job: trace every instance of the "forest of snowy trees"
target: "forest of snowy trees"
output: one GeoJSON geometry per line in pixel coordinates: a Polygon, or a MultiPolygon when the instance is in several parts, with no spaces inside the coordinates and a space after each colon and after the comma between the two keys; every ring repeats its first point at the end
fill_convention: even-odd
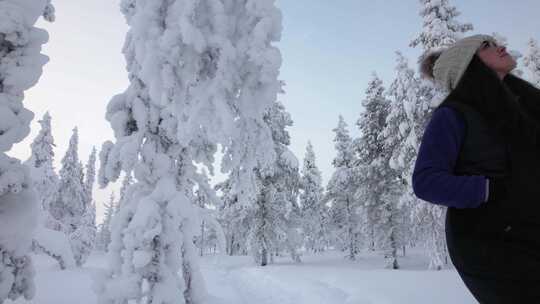
{"type": "MultiPolygon", "coordinates": [[[[202,303],[207,290],[199,264],[199,255],[250,255],[257,266],[272,264],[277,256],[285,256],[300,264],[303,256],[337,249],[345,259],[356,260],[366,252],[376,252],[386,259],[387,268],[397,269],[410,248],[424,247],[429,255],[429,269],[439,270],[450,265],[444,237],[445,208],[422,201],[414,195],[411,177],[423,131],[434,107],[446,96],[442,90],[421,78],[400,50],[395,52],[395,74],[386,86],[374,71],[361,102],[362,109],[354,125],[361,135],[354,137],[342,115],[335,126],[333,170],[329,183],[324,184],[313,146],[309,139],[301,160],[292,152],[289,130],[294,120],[279,99],[284,84],[279,78],[282,56],[276,45],[282,33],[282,16],[274,0],[171,0],[121,1],[121,10],[129,27],[123,50],[130,85],[109,101],[105,116],[114,132],[114,140],[103,143],[99,152],[94,148],[85,164],[79,157],[79,132],[75,126],[59,168],[55,168],[55,144],[51,126],[55,121],[48,112],[38,121],[41,129],[30,145],[31,156],[23,162],[7,155],[14,144],[22,141],[29,133],[34,114],[23,106],[24,91],[36,84],[48,59],[40,50],[48,38],[47,32],[34,26],[39,16],[52,23],[56,17],[50,0],[0,0],[0,273],[0,304],[4,299],[32,298],[34,293],[32,253],[43,253],[53,258],[61,269],[83,266],[93,250],[108,252],[108,269],[96,278],[95,290],[101,304],[138,303],[202,303]],[[93,198],[95,180],[103,188],[113,184],[109,200],[101,203],[93,198]],[[97,224],[95,207],[102,204],[104,215],[97,224]],[[215,182],[215,170],[219,170],[227,178],[215,182]],[[218,150],[223,157],[216,160],[218,150]]],[[[426,52],[446,47],[473,30],[473,24],[458,21],[459,11],[446,0],[420,0],[422,28],[408,46],[426,52]]],[[[532,38],[525,52],[511,51],[523,66],[516,72],[540,87],[540,45],[532,38]]],[[[504,45],[506,38],[493,34],[504,45]]]]}

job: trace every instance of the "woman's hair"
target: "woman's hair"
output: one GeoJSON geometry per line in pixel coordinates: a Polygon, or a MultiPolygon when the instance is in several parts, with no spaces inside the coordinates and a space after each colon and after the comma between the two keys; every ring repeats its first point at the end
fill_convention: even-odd
{"type": "Polygon", "coordinates": [[[495,72],[490,68],[476,55],[474,55],[467,69],[454,90],[452,90],[445,100],[439,105],[442,106],[448,101],[464,103],[472,107],[484,117],[490,127],[494,129],[497,133],[505,137],[510,136],[510,131],[511,125],[515,120],[516,115],[522,115],[523,109],[519,106],[515,92],[505,82],[501,80],[495,72]]]}

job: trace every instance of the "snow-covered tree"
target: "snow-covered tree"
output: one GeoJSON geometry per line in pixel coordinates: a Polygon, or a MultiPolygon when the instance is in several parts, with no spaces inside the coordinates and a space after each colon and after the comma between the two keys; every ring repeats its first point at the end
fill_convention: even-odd
{"type": "Polygon", "coordinates": [[[358,157],[359,164],[368,166],[378,158],[383,151],[382,145],[380,142],[380,136],[386,124],[386,118],[388,115],[389,101],[385,96],[385,89],[382,81],[374,72],[372,78],[369,82],[365,93],[365,97],[362,101],[363,113],[362,111],[361,116],[356,123],[360,131],[360,137],[353,141],[353,148],[358,157]]]}
{"type": "Polygon", "coordinates": [[[540,47],[535,39],[530,39],[528,43],[527,55],[523,58],[523,62],[528,71],[530,80],[535,86],[540,88],[540,47]]]}
{"type": "MultiPolygon", "coordinates": [[[[420,0],[421,7],[420,14],[423,20],[423,27],[421,33],[411,42],[410,47],[421,47],[425,54],[449,46],[462,37],[466,33],[474,29],[472,24],[459,22],[457,18],[460,14],[456,7],[450,5],[448,0],[420,0]]],[[[441,269],[447,260],[447,256],[444,229],[445,208],[437,205],[422,201],[415,197],[411,184],[407,189],[408,197],[402,198],[408,202],[416,201],[411,207],[412,221],[418,223],[414,226],[420,229],[425,233],[421,239],[425,239],[430,255],[430,269],[441,269]]],[[[417,104],[423,105],[415,109],[416,116],[413,122],[413,128],[418,136],[423,133],[434,108],[441,103],[447,93],[426,80],[421,80],[417,104]]],[[[415,164],[411,163],[408,167],[412,168],[415,164]]],[[[415,156],[420,146],[417,145],[415,156]]],[[[419,236],[422,231],[416,231],[419,236]]],[[[410,162],[416,162],[415,158],[410,162]]]]}
{"type": "Polygon", "coordinates": [[[200,232],[196,239],[196,243],[199,248],[201,257],[203,256],[205,248],[220,249],[224,254],[226,250],[225,236],[222,228],[218,221],[216,212],[215,211],[218,206],[222,205],[214,189],[210,185],[210,180],[204,167],[196,180],[197,188],[195,192],[195,198],[196,204],[200,207],[199,211],[200,215],[200,232]]]}
{"type": "Polygon", "coordinates": [[[75,261],[77,266],[81,266],[85,263],[94,247],[96,238],[96,226],[95,222],[96,216],[96,208],[93,202],[88,206],[86,206],[85,210],[76,228],[73,232],[69,234],[69,238],[75,261]]]}
{"type": "Polygon", "coordinates": [[[41,46],[49,40],[47,32],[34,26],[38,18],[44,14],[48,2],[28,0],[5,0],[0,2],[0,142],[0,303],[7,299],[15,300],[21,296],[28,300],[32,298],[35,290],[33,280],[34,272],[31,259],[28,254],[38,214],[39,200],[33,188],[28,167],[21,164],[20,160],[10,157],[6,154],[14,144],[20,142],[29,134],[31,121],[35,115],[23,106],[24,91],[35,85],[42,74],[42,68],[49,58],[41,53],[41,46]]]}
{"type": "MultiPolygon", "coordinates": [[[[364,234],[368,234],[373,238],[370,245],[382,250],[388,260],[388,267],[398,270],[397,251],[403,245],[402,234],[403,211],[399,204],[399,198],[403,188],[402,178],[397,171],[391,168],[390,163],[394,150],[398,148],[399,142],[394,140],[391,145],[387,145],[387,135],[393,137],[394,133],[388,134],[388,119],[391,105],[386,96],[382,81],[374,74],[372,79],[368,84],[365,99],[361,102],[364,110],[357,124],[362,135],[354,141],[354,148],[358,157],[358,165],[356,169],[357,177],[361,184],[357,193],[357,199],[363,202],[363,210],[367,225],[364,230],[364,234]]],[[[392,89],[398,89],[400,79],[395,80],[392,89]]],[[[401,124],[391,132],[399,132],[399,127],[405,127],[401,124]]],[[[398,60],[404,60],[400,56],[398,60]]]]}
{"type": "Polygon", "coordinates": [[[54,169],[54,154],[53,147],[55,146],[51,131],[51,117],[47,111],[39,122],[42,128],[31,145],[31,157],[24,163],[29,166],[34,185],[40,201],[40,222],[44,228],[60,231],[62,230],[62,223],[55,219],[49,211],[51,202],[55,199],[58,189],[59,179],[57,174],[54,169]]]}
{"type": "Polygon", "coordinates": [[[425,52],[451,45],[457,40],[461,38],[463,33],[473,30],[473,25],[469,23],[461,23],[456,20],[460,13],[455,6],[450,5],[449,0],[420,0],[421,7],[420,14],[423,20],[423,26],[422,30],[410,44],[411,47],[421,46],[425,52]]]}
{"type": "Polygon", "coordinates": [[[35,189],[40,199],[41,207],[44,211],[48,212],[50,200],[54,197],[58,184],[58,176],[54,170],[54,163],[53,165],[54,156],[53,147],[55,146],[51,131],[51,117],[47,111],[41,120],[38,121],[41,126],[41,129],[31,145],[31,157],[24,163],[30,167],[35,189]]]}
{"type": "MultiPolygon", "coordinates": [[[[226,173],[233,168],[241,168],[240,178],[246,181],[252,180],[253,168],[260,163],[273,163],[271,132],[263,123],[263,115],[276,98],[281,86],[277,78],[281,61],[280,52],[271,44],[280,39],[281,17],[272,0],[261,1],[159,0],[125,1],[120,5],[130,27],[124,47],[130,84],[124,93],[116,96],[109,102],[106,117],[115,132],[116,143],[106,142],[100,154],[101,165],[100,182],[102,186],[118,179],[121,172],[133,172],[136,182],[130,187],[117,215],[113,218],[111,243],[109,247],[110,269],[97,288],[100,303],[125,303],[129,301],[151,303],[204,303],[205,291],[193,242],[199,221],[193,193],[197,174],[194,162],[205,165],[213,175],[214,155],[220,143],[223,148],[222,172],[226,173]]],[[[251,191],[243,198],[248,199],[253,196],[251,191]]],[[[248,183],[244,188],[249,189],[252,183],[248,183]]]]}
{"type": "Polygon", "coordinates": [[[78,153],[78,130],[74,127],[73,133],[70,139],[68,148],[61,162],[62,166],[60,173],[60,179],[58,191],[50,205],[49,211],[54,218],[61,222],[65,233],[69,235],[77,229],[82,221],[82,217],[85,211],[86,193],[82,178],[83,174],[82,167],[79,160],[78,153]]]}
{"type": "MultiPolygon", "coordinates": [[[[92,191],[95,179],[96,148],[93,148],[86,166],[86,174],[82,174],[82,170],[80,175],[84,193],[83,209],[82,214],[79,214],[79,220],[77,221],[75,230],[70,233],[69,237],[75,259],[77,266],[82,266],[86,261],[95,245],[97,234],[97,229],[95,220],[96,216],[96,208],[93,199],[92,191]]],[[[82,163],[78,166],[82,168],[82,163]]]]}
{"type": "Polygon", "coordinates": [[[40,211],[38,224],[36,233],[33,240],[33,250],[44,253],[50,256],[58,262],[61,270],[75,265],[68,240],[66,236],[62,231],[62,223],[55,219],[49,212],[50,203],[55,198],[58,186],[59,180],[53,166],[54,151],[53,153],[54,141],[51,132],[51,117],[47,111],[40,122],[41,129],[31,145],[32,152],[30,157],[25,164],[29,166],[35,188],[40,201],[40,211]]]}
{"type": "Polygon", "coordinates": [[[99,224],[98,229],[96,240],[96,249],[100,250],[107,251],[107,248],[110,243],[111,239],[111,225],[112,219],[115,214],[115,210],[116,202],[115,194],[113,191],[110,196],[109,202],[104,204],[105,209],[104,214],[103,222],[99,224]]]}
{"type": "Polygon", "coordinates": [[[316,252],[324,251],[328,245],[329,239],[328,224],[329,226],[329,211],[323,198],[324,189],[322,185],[322,178],[321,173],[316,164],[316,159],[312,144],[308,142],[301,172],[301,192],[299,197],[299,201],[302,209],[302,225],[304,232],[305,244],[307,249],[316,252]]]}
{"type": "Polygon", "coordinates": [[[360,225],[360,201],[355,199],[354,195],[357,190],[357,183],[355,173],[355,164],[357,160],[354,152],[352,139],[347,128],[347,124],[340,114],[338,126],[332,130],[336,133],[334,140],[337,156],[333,159],[332,163],[334,170],[327,186],[325,201],[331,204],[331,220],[334,227],[333,232],[338,244],[342,249],[348,251],[347,258],[354,261],[359,252],[361,238],[360,225]]]}
{"type": "Polygon", "coordinates": [[[397,249],[405,247],[410,241],[408,236],[412,235],[410,215],[411,205],[418,203],[415,199],[407,201],[410,197],[408,191],[411,185],[412,165],[417,153],[418,139],[415,128],[415,121],[419,113],[423,113],[427,107],[420,95],[422,87],[421,80],[417,78],[413,70],[409,68],[407,60],[401,53],[397,52],[396,76],[389,88],[387,94],[390,100],[388,112],[386,119],[386,125],[379,139],[382,144],[381,163],[380,169],[386,174],[387,190],[384,194],[383,205],[381,211],[384,216],[380,217],[378,230],[383,234],[382,244],[388,251],[384,254],[393,260],[389,264],[395,269],[399,267],[397,261],[397,249]]]}
{"type": "Polygon", "coordinates": [[[89,159],[86,165],[86,171],[84,185],[87,198],[86,199],[86,205],[88,205],[92,202],[93,198],[92,192],[95,180],[95,172],[96,154],[96,150],[94,146],[89,157],[89,159]]]}
{"type": "Polygon", "coordinates": [[[274,148],[277,158],[274,166],[270,171],[256,170],[258,178],[260,192],[254,204],[250,206],[250,210],[247,214],[247,218],[249,230],[248,235],[248,242],[249,250],[258,265],[264,266],[272,262],[272,252],[288,251],[294,261],[299,262],[300,258],[298,251],[301,242],[299,234],[300,209],[297,203],[297,197],[299,185],[299,168],[298,160],[289,149],[290,137],[286,127],[291,126],[293,122],[289,114],[281,103],[275,102],[265,116],[265,122],[271,127],[274,144],[274,148]]]}
{"type": "Polygon", "coordinates": [[[403,56],[401,52],[396,52],[396,74],[394,79],[388,90],[387,95],[390,99],[388,115],[386,119],[387,126],[384,131],[385,146],[386,153],[390,153],[391,157],[389,161],[391,168],[398,171],[400,177],[403,181],[403,184],[410,184],[410,176],[407,175],[407,170],[415,156],[418,143],[418,139],[414,129],[414,122],[416,118],[416,111],[422,107],[422,104],[417,104],[422,100],[419,95],[421,83],[411,68],[409,68],[407,59],[403,56]]]}
{"type": "Polygon", "coordinates": [[[67,151],[62,160],[62,167],[60,171],[60,181],[57,193],[50,206],[50,212],[52,216],[62,224],[63,231],[68,237],[77,266],[81,266],[86,260],[92,248],[95,237],[95,205],[89,201],[89,193],[85,184],[83,168],[78,156],[78,130],[74,127],[67,151]]]}
{"type": "Polygon", "coordinates": [[[382,146],[380,140],[381,131],[384,127],[388,109],[388,101],[385,97],[383,84],[381,79],[374,72],[366,90],[365,97],[362,101],[363,111],[356,124],[360,131],[360,137],[353,140],[352,148],[356,156],[357,160],[353,167],[354,171],[355,179],[358,184],[357,190],[354,194],[354,200],[362,202],[362,233],[369,241],[369,249],[375,250],[376,228],[376,224],[379,215],[377,211],[380,207],[380,201],[381,191],[380,181],[384,178],[377,169],[380,155],[382,152],[382,146]]]}
{"type": "Polygon", "coordinates": [[[238,173],[234,170],[226,180],[215,185],[215,190],[220,193],[220,199],[221,203],[218,207],[218,219],[225,233],[226,243],[226,253],[231,256],[236,255],[248,255],[245,239],[247,239],[248,231],[248,218],[247,214],[248,210],[247,206],[240,203],[238,199],[238,194],[234,192],[234,183],[237,179],[231,177],[238,173]]]}

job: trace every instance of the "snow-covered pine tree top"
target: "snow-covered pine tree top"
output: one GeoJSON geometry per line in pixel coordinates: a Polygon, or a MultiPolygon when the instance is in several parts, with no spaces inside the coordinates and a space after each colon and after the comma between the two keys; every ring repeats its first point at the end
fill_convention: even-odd
{"type": "Polygon", "coordinates": [[[316,204],[320,202],[322,198],[324,190],[322,186],[322,175],[316,164],[316,159],[315,154],[310,140],[308,142],[301,172],[301,188],[303,191],[300,195],[300,201],[302,205],[303,209],[312,208],[316,204]]]}
{"type": "Polygon", "coordinates": [[[95,180],[95,175],[96,153],[96,149],[94,146],[89,157],[89,159],[86,165],[85,185],[85,189],[88,197],[88,202],[91,202],[93,197],[92,196],[92,192],[95,180]]]}
{"type": "MultiPolygon", "coordinates": [[[[248,175],[244,180],[249,183],[251,168],[264,163],[272,163],[275,157],[271,144],[271,134],[269,129],[262,121],[263,115],[274,101],[281,89],[281,84],[277,79],[281,62],[280,52],[272,44],[280,39],[281,25],[281,15],[273,0],[259,1],[240,1],[224,5],[218,1],[211,2],[190,0],[162,1],[139,1],[123,0],[122,9],[130,28],[124,47],[131,85],[124,93],[116,96],[109,103],[106,116],[115,133],[116,144],[105,143],[100,158],[104,164],[100,180],[101,186],[118,178],[120,170],[130,171],[135,167],[136,159],[144,154],[143,147],[146,138],[153,138],[158,130],[167,146],[165,153],[175,157],[183,148],[189,148],[193,160],[206,165],[213,175],[214,154],[218,143],[223,147],[222,171],[226,173],[236,167],[246,168],[242,172],[248,175]],[[144,41],[145,48],[138,47],[144,41]]],[[[142,172],[135,170],[136,180],[144,179],[151,183],[155,182],[156,172],[142,172]]]]}
{"type": "Polygon", "coordinates": [[[540,49],[536,40],[531,38],[528,43],[527,55],[523,58],[523,62],[529,73],[529,79],[536,87],[540,88],[540,49]]]}
{"type": "Polygon", "coordinates": [[[337,154],[332,163],[335,168],[344,167],[352,168],[355,159],[352,144],[352,139],[349,134],[348,126],[344,120],[342,115],[339,115],[339,119],[337,128],[332,129],[335,133],[334,143],[337,154]]]}
{"type": "Polygon", "coordinates": [[[418,96],[419,92],[419,81],[415,74],[414,70],[409,67],[408,59],[404,57],[402,53],[396,50],[396,68],[395,66],[396,76],[388,90],[387,95],[391,97],[395,101],[399,101],[403,106],[406,116],[411,124],[415,119],[415,113],[420,96],[418,96]]]}
{"type": "Polygon", "coordinates": [[[408,64],[408,60],[403,56],[401,52],[396,52],[396,75],[386,94],[390,100],[389,111],[386,121],[386,125],[381,138],[384,142],[384,154],[390,158],[389,163],[391,168],[398,171],[401,176],[405,175],[403,172],[415,156],[418,143],[418,134],[415,128],[421,118],[425,116],[425,112],[429,107],[429,103],[423,98],[422,91],[424,88],[422,81],[415,74],[408,64]]]}
{"type": "Polygon", "coordinates": [[[424,51],[429,51],[438,49],[452,44],[457,40],[461,38],[463,33],[473,30],[473,25],[470,23],[461,23],[456,20],[460,13],[455,6],[450,5],[449,0],[419,0],[421,5],[420,15],[423,20],[423,29],[410,44],[411,47],[416,47],[420,45],[424,51]]]}
{"type": "Polygon", "coordinates": [[[78,130],[74,127],[73,133],[70,139],[68,148],[61,162],[63,167],[60,170],[60,183],[57,196],[56,201],[51,203],[51,213],[57,219],[62,221],[66,224],[75,225],[73,228],[79,224],[82,216],[85,213],[87,197],[84,182],[82,164],[79,160],[78,153],[78,130]]]}
{"type": "Polygon", "coordinates": [[[304,159],[301,173],[304,179],[310,181],[310,183],[321,185],[322,183],[322,174],[316,164],[316,158],[312,143],[309,140],[306,147],[306,151],[304,159]]]}
{"type": "Polygon", "coordinates": [[[388,109],[389,102],[385,97],[385,89],[382,80],[378,77],[376,73],[373,73],[366,90],[365,97],[362,101],[363,110],[356,124],[360,131],[360,137],[354,141],[353,145],[361,163],[367,165],[368,165],[378,157],[381,152],[379,148],[379,135],[381,134],[384,127],[388,109]]]}
{"type": "Polygon", "coordinates": [[[28,163],[31,167],[38,168],[47,163],[52,165],[53,161],[54,155],[53,147],[55,146],[51,131],[51,117],[47,111],[41,120],[38,121],[41,127],[40,131],[34,140],[31,145],[31,156],[28,163]]]}
{"type": "Polygon", "coordinates": [[[65,154],[61,160],[62,166],[60,173],[61,178],[62,178],[68,175],[75,174],[80,177],[80,173],[79,171],[81,166],[78,155],[78,129],[76,126],[72,131],[72,135],[70,138],[69,144],[65,154]]]}
{"type": "MultiPolygon", "coordinates": [[[[51,118],[48,111],[39,122],[41,126],[40,132],[38,134],[31,144],[31,157],[24,163],[29,166],[33,181],[34,188],[36,191],[40,200],[42,209],[48,211],[50,203],[54,198],[57,192],[58,182],[58,176],[54,169],[53,159],[54,155],[53,149],[54,145],[54,140],[51,131],[51,118]]],[[[48,212],[45,217],[49,217],[48,212]]]]}

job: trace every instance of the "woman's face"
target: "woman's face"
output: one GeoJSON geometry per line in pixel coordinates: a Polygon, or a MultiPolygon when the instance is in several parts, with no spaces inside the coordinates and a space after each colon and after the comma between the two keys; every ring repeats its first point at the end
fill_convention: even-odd
{"type": "Polygon", "coordinates": [[[498,46],[495,42],[491,41],[484,41],[478,50],[477,54],[484,63],[498,74],[501,79],[516,67],[516,62],[514,58],[506,52],[506,48],[503,46],[498,46]]]}

